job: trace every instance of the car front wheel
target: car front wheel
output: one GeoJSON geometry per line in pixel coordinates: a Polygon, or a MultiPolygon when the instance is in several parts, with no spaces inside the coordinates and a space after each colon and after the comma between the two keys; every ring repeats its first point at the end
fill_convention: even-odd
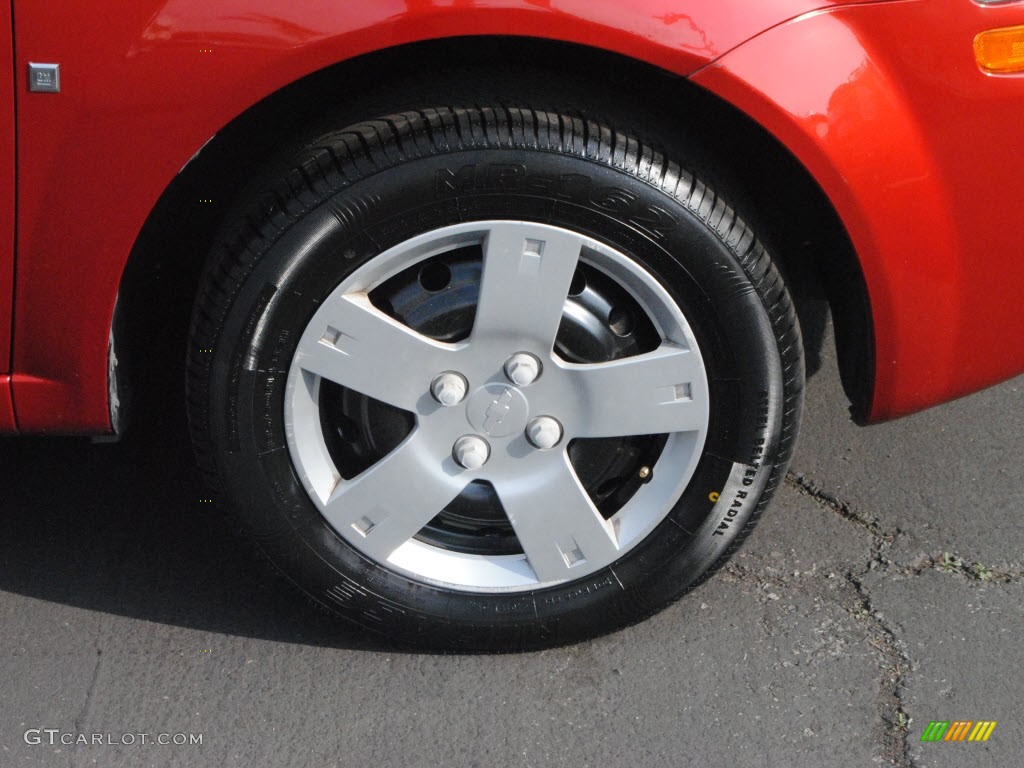
{"type": "Polygon", "coordinates": [[[273,562],[316,603],[360,625],[404,642],[444,648],[516,649],[564,643],[603,633],[648,616],[691,588],[729,553],[766,505],[789,459],[799,419],[803,379],[800,337],[789,296],[764,247],[720,196],[657,151],[606,125],[578,116],[521,109],[467,107],[426,109],[380,117],[319,136],[288,157],[239,210],[213,254],[195,310],[189,363],[190,417],[197,453],[209,476],[273,562]]]}

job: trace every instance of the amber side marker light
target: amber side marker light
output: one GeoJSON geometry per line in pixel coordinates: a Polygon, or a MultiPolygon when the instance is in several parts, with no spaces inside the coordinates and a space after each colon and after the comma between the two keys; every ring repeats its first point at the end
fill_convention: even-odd
{"type": "Polygon", "coordinates": [[[974,49],[977,62],[984,71],[992,73],[1007,73],[1024,72],[1024,25],[989,30],[979,33],[974,40],[974,49]]]}

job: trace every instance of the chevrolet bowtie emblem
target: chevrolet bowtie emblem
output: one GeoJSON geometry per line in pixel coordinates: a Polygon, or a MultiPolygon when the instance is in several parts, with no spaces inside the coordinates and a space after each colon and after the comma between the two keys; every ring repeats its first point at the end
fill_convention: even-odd
{"type": "Polygon", "coordinates": [[[491,405],[487,409],[485,414],[486,416],[483,427],[488,434],[499,428],[511,409],[513,398],[512,389],[506,388],[498,398],[492,401],[491,405]]]}

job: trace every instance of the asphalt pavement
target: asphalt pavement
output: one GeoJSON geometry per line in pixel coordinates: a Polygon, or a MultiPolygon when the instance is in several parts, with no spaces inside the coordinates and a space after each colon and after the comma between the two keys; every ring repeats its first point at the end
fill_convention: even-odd
{"type": "Polygon", "coordinates": [[[558,650],[506,656],[411,654],[344,628],[312,611],[242,543],[234,527],[204,500],[174,404],[152,418],[160,424],[118,445],[93,445],[83,439],[29,439],[0,441],[0,766],[536,766],[932,766],[1019,766],[1024,756],[1024,714],[1016,707],[1024,684],[1024,529],[1024,379],[897,422],[864,429],[850,425],[828,350],[823,370],[811,380],[803,433],[791,473],[759,528],[727,568],[669,609],[644,623],[598,640],[558,650]],[[930,721],[996,721],[987,742],[920,741],[930,721]]]}

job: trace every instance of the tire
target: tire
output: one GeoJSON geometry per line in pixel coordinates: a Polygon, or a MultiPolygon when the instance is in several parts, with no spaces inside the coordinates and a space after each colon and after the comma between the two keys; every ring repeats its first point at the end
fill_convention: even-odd
{"type": "Polygon", "coordinates": [[[199,462],[222,500],[236,511],[264,554],[317,605],[402,644],[445,649],[512,650],[566,644],[614,630],[655,613],[701,581],[737,547],[768,503],[790,459],[801,414],[803,383],[802,343],[790,297],[766,250],[723,198],[649,146],[587,118],[518,108],[430,108],[354,124],[305,143],[241,205],[211,257],[194,311],[188,373],[190,425],[199,462]]]}

